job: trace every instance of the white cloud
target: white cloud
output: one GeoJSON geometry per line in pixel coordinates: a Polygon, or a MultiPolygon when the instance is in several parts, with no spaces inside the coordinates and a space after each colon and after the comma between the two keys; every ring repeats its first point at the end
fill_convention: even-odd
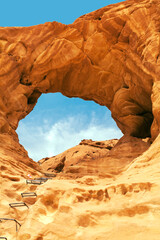
{"type": "Polygon", "coordinates": [[[80,116],[71,116],[57,122],[51,125],[49,120],[45,119],[42,126],[37,126],[34,122],[30,123],[24,123],[21,121],[17,130],[18,136],[19,134],[20,143],[25,147],[28,152],[29,156],[36,161],[44,157],[50,157],[58,154],[78,144],[83,139],[101,140],[105,140],[115,138],[120,138],[122,135],[121,131],[115,126],[112,127],[106,126],[103,124],[99,124],[99,120],[93,112],[90,122],[86,123],[86,116],[78,115],[80,116]]]}

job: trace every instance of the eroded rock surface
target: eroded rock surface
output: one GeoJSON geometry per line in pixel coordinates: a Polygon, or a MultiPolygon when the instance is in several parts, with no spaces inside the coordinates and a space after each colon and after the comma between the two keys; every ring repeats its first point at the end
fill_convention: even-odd
{"type": "Polygon", "coordinates": [[[137,3],[137,1],[127,1],[119,4],[108,6],[89,14],[83,16],[76,20],[73,24],[67,25],[55,22],[45,24],[31,27],[9,28],[0,28],[0,56],[1,70],[0,68],[1,96],[0,103],[1,117],[0,126],[3,133],[12,133],[17,127],[18,121],[23,118],[32,110],[36,103],[38,98],[42,93],[55,92],[60,92],[69,97],[78,97],[88,100],[93,100],[99,104],[107,106],[111,111],[113,116],[123,133],[138,137],[143,137],[150,136],[150,128],[154,117],[154,121],[152,129],[154,138],[158,134],[159,124],[157,117],[157,104],[153,104],[153,112],[152,110],[151,95],[153,90],[153,100],[158,87],[157,82],[159,78],[159,33],[160,27],[159,0],[145,0],[137,3]]]}
{"type": "Polygon", "coordinates": [[[59,176],[62,176],[74,178],[83,177],[87,175],[103,177],[104,178],[111,178],[115,179],[116,175],[121,174],[134,159],[139,156],[149,148],[150,144],[147,139],[143,140],[130,136],[126,137],[122,137],[119,141],[117,139],[105,141],[82,140],[80,144],[72,148],[67,150],[64,152],[53,157],[40,160],[39,163],[42,168],[44,172],[59,173],[59,176]]]}
{"type": "Polygon", "coordinates": [[[102,240],[106,239],[111,240],[123,239],[128,240],[142,240],[159,239],[160,233],[159,227],[160,215],[159,195],[160,187],[159,178],[160,160],[160,141],[159,130],[160,126],[159,107],[160,45],[160,2],[156,0],[129,0],[122,3],[108,6],[79,18],[72,24],[66,25],[56,22],[25,28],[0,28],[0,148],[1,178],[0,217],[15,218],[22,225],[17,233],[13,224],[6,221],[0,222],[1,230],[0,234],[8,239],[31,240],[60,240],[64,239],[71,240],[102,240]],[[78,97],[88,100],[92,100],[109,108],[119,127],[125,135],[118,143],[100,142],[82,141],[80,145],[50,159],[42,159],[39,164],[28,158],[27,152],[19,143],[16,131],[19,120],[25,117],[34,107],[40,94],[50,92],[59,92],[69,97],[78,97]],[[26,185],[26,178],[44,177],[44,171],[55,172],[57,176],[41,185],[26,185]],[[8,203],[24,201],[30,208],[10,208],[8,203]],[[22,198],[21,192],[36,192],[37,198],[22,198]]]}

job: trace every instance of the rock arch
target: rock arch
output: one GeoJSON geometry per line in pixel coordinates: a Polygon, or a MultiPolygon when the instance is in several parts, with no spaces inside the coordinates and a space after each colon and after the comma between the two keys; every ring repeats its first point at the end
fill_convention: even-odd
{"type": "Polygon", "coordinates": [[[160,6],[158,1],[145,0],[140,2],[137,8],[134,0],[130,0],[125,2],[108,6],[89,14],[83,16],[77,19],[73,24],[67,25],[55,22],[29,27],[14,27],[0,28],[0,89],[1,93],[0,102],[0,132],[5,133],[14,134],[20,119],[24,118],[34,107],[38,98],[42,93],[59,92],[69,97],[78,97],[88,100],[93,100],[99,104],[107,106],[111,111],[114,118],[117,124],[124,134],[140,137],[146,137],[151,135],[150,128],[152,124],[152,137],[155,138],[159,131],[159,122],[157,114],[159,103],[159,99],[154,100],[156,95],[158,85],[157,83],[160,66],[160,62],[159,53],[160,49],[159,34],[160,28],[159,24],[160,16],[159,12],[160,6]],[[151,94],[154,102],[151,101],[151,94]]]}

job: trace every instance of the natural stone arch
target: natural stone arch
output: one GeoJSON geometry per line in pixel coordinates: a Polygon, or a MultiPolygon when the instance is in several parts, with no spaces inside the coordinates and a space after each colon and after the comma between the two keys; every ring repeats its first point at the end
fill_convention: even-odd
{"type": "MultiPolygon", "coordinates": [[[[25,117],[34,107],[38,98],[42,93],[55,92],[60,92],[66,96],[71,97],[78,97],[88,100],[93,100],[99,104],[107,106],[111,111],[114,119],[123,133],[138,137],[143,137],[150,136],[150,127],[153,120],[151,99],[152,87],[153,83],[157,80],[157,69],[159,69],[159,15],[158,10],[159,2],[147,0],[140,3],[138,8],[134,5],[134,1],[129,1],[111,6],[106,7],[92,13],[85,15],[78,19],[72,24],[66,25],[55,22],[31,27],[21,28],[0,28],[0,48],[1,52],[0,57],[1,66],[0,73],[1,91],[2,93],[0,102],[1,110],[0,133],[15,133],[19,120],[25,117]]],[[[152,128],[154,137],[158,134],[159,124],[155,120],[152,128]]],[[[156,116],[156,106],[154,110],[156,116]]]]}
{"type": "MultiPolygon", "coordinates": [[[[49,23],[44,25],[28,28],[0,28],[0,34],[1,38],[0,43],[0,89],[1,93],[0,102],[0,133],[0,158],[2,165],[1,170],[6,172],[2,177],[5,189],[2,188],[2,205],[4,213],[9,213],[7,204],[13,193],[14,199],[19,199],[19,194],[24,182],[20,181],[20,174],[24,179],[27,171],[36,174],[34,169],[38,169],[37,165],[28,159],[16,141],[15,131],[18,121],[27,115],[33,108],[41,92],[49,92],[60,91],[67,96],[78,96],[84,98],[91,98],[100,104],[104,104],[110,108],[113,116],[124,133],[143,137],[150,134],[149,132],[153,111],[154,119],[152,126],[152,138],[158,136],[160,123],[159,112],[159,90],[160,62],[159,52],[160,12],[159,14],[160,4],[158,0],[129,0],[111,7],[107,7],[78,19],[74,24],[67,26],[56,23],[49,23]],[[64,42],[74,47],[74,58],[65,59],[63,66],[51,72],[54,65],[52,61],[41,65],[40,58],[45,50],[44,56],[47,57],[47,47],[52,37],[55,41],[64,42]],[[80,73],[83,78],[81,92],[74,88],[81,79],[76,77],[73,66],[79,67],[83,60],[88,66],[88,72],[83,73],[82,69],[80,73]],[[6,178],[12,181],[19,181],[20,184],[7,184],[6,178]],[[91,91],[90,87],[94,85],[94,92],[91,91]],[[149,122],[143,130],[145,121],[149,122]],[[36,66],[36,59],[40,59],[36,66]],[[88,78],[92,72],[92,79],[88,78]],[[11,135],[15,141],[11,141],[11,135]],[[79,50],[78,56],[75,52],[79,50]]],[[[39,190],[38,202],[27,216],[28,220],[24,221],[23,229],[18,234],[18,239],[29,238],[41,238],[49,232],[49,236],[58,237],[57,236],[77,237],[77,219],[83,222],[76,214],[81,213],[76,207],[82,206],[81,201],[88,203],[84,207],[84,221],[86,217],[85,213],[88,209],[89,228],[84,229],[88,239],[94,235],[102,225],[102,233],[101,238],[108,236],[113,240],[117,234],[125,239],[126,235],[132,238],[140,235],[144,238],[154,234],[158,240],[159,231],[155,224],[154,228],[147,223],[151,221],[157,223],[159,209],[155,202],[159,188],[159,136],[149,150],[137,159],[133,160],[130,167],[112,181],[98,181],[94,187],[86,185],[87,181],[70,181],[65,184],[64,180],[51,183],[51,188],[48,184],[45,189],[39,190]],[[42,225],[39,202],[43,204],[42,209],[44,209],[44,204],[49,198],[56,200],[52,211],[54,222],[42,225]],[[74,215],[73,229],[65,228],[60,236],[61,220],[73,220],[74,215]],[[127,232],[123,224],[119,224],[121,216],[128,223],[127,232]],[[109,227],[104,232],[104,223],[111,220],[113,224],[109,227]],[[37,226],[42,226],[33,237],[27,232],[34,232],[37,226]],[[100,204],[107,209],[104,215],[100,204]],[[54,219],[54,215],[61,215],[63,218],[54,219]],[[88,195],[91,200],[92,209],[89,207],[88,195]],[[139,218],[144,220],[139,227],[139,218]],[[63,201],[68,194],[67,204],[63,201]],[[78,204],[75,197],[80,195],[78,204]],[[60,205],[56,203],[61,196],[60,205]],[[95,211],[91,212],[95,203],[95,211]],[[105,199],[102,203],[101,196],[105,199]],[[139,197],[141,196],[140,200],[136,201],[139,197]],[[93,233],[91,228],[93,225],[93,233]]],[[[60,65],[57,58],[54,62],[60,65]]],[[[70,50],[67,46],[63,48],[70,50]]],[[[124,157],[122,152],[122,163],[124,157]]],[[[48,59],[53,59],[50,55],[48,59]]]]}
{"type": "Polygon", "coordinates": [[[34,161],[38,161],[43,158],[50,157],[57,155],[71,148],[75,145],[77,145],[84,139],[91,139],[94,141],[100,141],[118,138],[118,139],[123,135],[116,125],[115,122],[111,116],[111,112],[105,106],[101,106],[92,101],[86,101],[79,98],[68,98],[64,96],[60,93],[49,93],[47,94],[43,94],[40,96],[36,105],[30,114],[24,119],[20,121],[17,129],[16,130],[20,142],[28,152],[28,154],[34,161]]]}

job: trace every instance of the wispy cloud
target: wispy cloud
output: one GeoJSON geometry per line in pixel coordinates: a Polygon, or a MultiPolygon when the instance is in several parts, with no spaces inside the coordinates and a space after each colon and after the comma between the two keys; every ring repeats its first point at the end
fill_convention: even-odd
{"type": "Polygon", "coordinates": [[[44,157],[50,157],[58,154],[78,144],[83,139],[101,140],[105,140],[115,138],[120,138],[122,135],[121,131],[115,126],[110,127],[99,123],[99,118],[98,120],[93,112],[91,120],[86,123],[86,116],[81,115],[77,116],[70,116],[55,123],[50,124],[50,120],[44,119],[43,124],[44,125],[38,126],[33,122],[31,127],[31,123],[24,123],[21,121],[17,130],[19,136],[20,142],[25,148],[28,152],[29,156],[36,161],[44,157]]]}

